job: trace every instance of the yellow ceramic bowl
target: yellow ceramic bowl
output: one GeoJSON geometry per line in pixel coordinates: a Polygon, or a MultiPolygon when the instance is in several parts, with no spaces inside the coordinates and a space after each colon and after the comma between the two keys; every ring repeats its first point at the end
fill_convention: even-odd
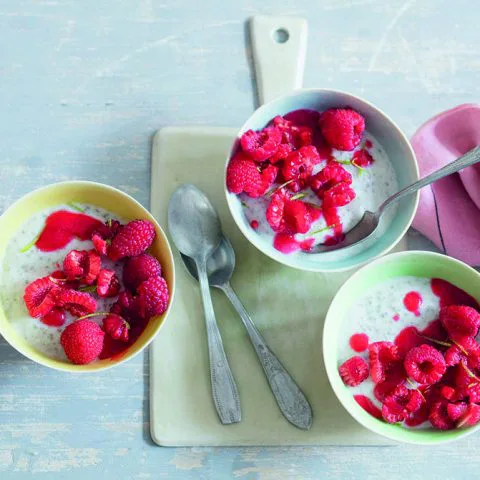
{"type": "Polygon", "coordinates": [[[8,243],[22,225],[35,214],[53,206],[72,202],[92,204],[107,210],[113,214],[126,220],[141,219],[149,220],[155,227],[157,235],[149,252],[158,259],[162,266],[163,274],[168,285],[170,293],[170,301],[169,306],[163,315],[151,319],[148,325],[136,342],[114,359],[104,359],[85,365],[75,365],[66,361],[61,361],[50,358],[34,349],[20,336],[16,332],[6,315],[0,300],[0,333],[11,346],[30,359],[38,363],[55,369],[72,372],[90,372],[104,370],[124,362],[139,353],[153,340],[166,318],[173,300],[174,290],[174,264],[171,250],[165,234],[151,214],[132,197],[112,187],[94,182],[80,181],[71,181],[49,185],[34,191],[20,199],[8,208],[0,218],[0,259],[2,263],[8,243]]]}

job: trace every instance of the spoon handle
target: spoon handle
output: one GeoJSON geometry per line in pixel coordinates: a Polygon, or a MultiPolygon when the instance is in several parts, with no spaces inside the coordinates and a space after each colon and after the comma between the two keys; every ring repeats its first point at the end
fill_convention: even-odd
{"type": "Polygon", "coordinates": [[[270,349],[254,324],[248,313],[229,283],[226,283],[220,287],[226,295],[238,313],[248,333],[276,400],[281,411],[288,421],[297,427],[306,430],[310,428],[313,420],[313,416],[310,404],[301,390],[279,360],[270,349]]]}
{"type": "Polygon", "coordinates": [[[395,202],[419,190],[424,187],[437,181],[451,174],[459,171],[465,168],[475,164],[480,161],[480,147],[479,145],[457,159],[438,170],[399,191],[384,202],[379,209],[380,214],[388,207],[395,202]]]}
{"type": "Polygon", "coordinates": [[[241,413],[240,400],[236,384],[226,356],[220,332],[215,317],[207,275],[205,262],[196,261],[205,316],[208,345],[210,369],[212,393],[215,406],[219,417],[222,424],[229,424],[241,422],[241,413]]]}

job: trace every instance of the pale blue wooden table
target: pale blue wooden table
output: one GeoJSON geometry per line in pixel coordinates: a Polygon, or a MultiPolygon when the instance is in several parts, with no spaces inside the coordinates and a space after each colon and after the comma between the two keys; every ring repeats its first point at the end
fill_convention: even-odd
{"type": "MultiPolygon", "coordinates": [[[[157,128],[171,124],[202,124],[238,127],[254,108],[251,79],[245,48],[245,19],[255,13],[296,14],[308,17],[310,30],[305,85],[344,89],[368,98],[390,114],[410,136],[421,122],[437,112],[460,103],[479,100],[480,86],[478,7],[470,0],[283,0],[202,0],[103,0],[0,0],[0,211],[28,191],[51,182],[70,179],[88,179],[115,185],[148,206],[150,182],[150,139],[157,128]]],[[[479,478],[478,435],[452,445],[435,448],[401,446],[394,448],[218,448],[164,449],[153,446],[149,436],[148,395],[148,358],[146,354],[103,374],[76,376],[58,373],[39,366],[22,357],[0,338],[0,479],[28,478],[33,474],[42,479],[75,479],[226,478],[251,479],[302,478],[479,478]]]]}

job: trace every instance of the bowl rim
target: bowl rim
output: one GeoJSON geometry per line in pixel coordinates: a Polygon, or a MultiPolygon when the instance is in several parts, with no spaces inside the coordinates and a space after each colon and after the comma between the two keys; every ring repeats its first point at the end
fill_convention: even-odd
{"type": "MultiPolygon", "coordinates": [[[[167,320],[174,301],[175,293],[175,266],[174,259],[169,240],[163,229],[150,211],[139,202],[127,193],[115,187],[99,182],[84,180],[67,180],[48,184],[35,189],[23,195],[12,203],[8,207],[0,216],[0,221],[12,210],[22,202],[30,202],[32,197],[59,186],[66,186],[70,185],[83,186],[91,186],[110,191],[124,197],[126,201],[133,203],[135,207],[139,208],[154,225],[156,230],[160,235],[166,248],[167,257],[171,267],[171,278],[170,299],[166,311],[161,315],[163,319],[138,351],[131,353],[104,365],[95,367],[98,362],[82,365],[76,365],[72,363],[65,363],[63,367],[59,362],[53,365],[49,363],[50,358],[39,352],[37,353],[38,357],[31,355],[25,351],[22,345],[17,345],[3,329],[0,323],[0,334],[10,346],[27,358],[36,363],[53,370],[77,374],[85,374],[99,372],[110,369],[130,360],[145,350],[156,337],[167,320]]],[[[5,314],[7,322],[9,317],[5,314]]]]}
{"type": "MultiPolygon", "coordinates": [[[[231,146],[228,151],[224,168],[224,192],[230,212],[237,226],[248,241],[264,254],[281,264],[304,271],[321,272],[342,272],[365,265],[391,251],[402,239],[410,227],[417,211],[421,192],[417,192],[411,196],[414,200],[412,212],[404,227],[395,240],[374,256],[357,263],[342,267],[334,267],[335,261],[329,262],[333,268],[320,265],[300,266],[286,254],[265,248],[255,240],[252,229],[240,222],[233,205],[235,195],[228,191],[226,183],[226,172],[237,141],[254,115],[260,114],[274,103],[289,98],[306,93],[317,94],[323,94],[327,93],[348,96],[366,105],[379,113],[398,135],[408,150],[415,176],[414,181],[420,180],[420,172],[416,155],[410,142],[405,134],[393,119],[381,109],[369,101],[349,92],[335,89],[323,88],[300,88],[286,94],[278,96],[257,108],[248,118],[238,130],[231,146]]],[[[314,255],[320,258],[322,253],[314,255]]]]}
{"type": "Polygon", "coordinates": [[[334,364],[329,352],[337,346],[331,347],[328,331],[331,325],[338,322],[332,313],[336,305],[349,289],[352,283],[356,282],[357,278],[369,270],[375,270],[379,265],[400,262],[407,257],[430,257],[440,262],[450,263],[455,268],[470,272],[480,278],[480,273],[472,267],[457,259],[437,252],[417,250],[411,250],[388,254],[371,262],[358,270],[349,278],[345,282],[336,293],[330,304],[326,314],[322,334],[322,355],[326,373],[330,385],[337,399],[349,415],[365,428],[377,434],[400,443],[422,445],[435,445],[453,442],[471,434],[480,428],[480,423],[467,429],[457,430],[458,433],[454,436],[447,434],[453,430],[445,431],[430,430],[434,435],[427,439],[416,436],[418,430],[401,427],[402,436],[407,438],[399,438],[396,434],[382,431],[377,425],[379,421],[365,412],[367,416],[359,415],[354,411],[346,400],[347,396],[340,392],[337,383],[332,380],[338,377],[338,366],[334,364]]]}

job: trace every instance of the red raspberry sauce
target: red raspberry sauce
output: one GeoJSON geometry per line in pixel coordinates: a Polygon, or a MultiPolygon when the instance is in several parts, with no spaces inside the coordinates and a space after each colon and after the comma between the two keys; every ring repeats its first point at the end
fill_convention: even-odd
{"type": "Polygon", "coordinates": [[[314,238],[307,239],[300,242],[295,239],[293,235],[282,233],[277,233],[274,238],[274,242],[273,244],[276,249],[283,253],[289,254],[299,250],[303,250],[306,251],[311,249],[314,242],[314,238]]]}
{"type": "Polygon", "coordinates": [[[399,314],[395,314],[392,318],[395,322],[396,320],[396,322],[400,320],[400,316],[399,314]]]}
{"type": "Polygon", "coordinates": [[[373,145],[374,144],[370,141],[372,140],[366,140],[365,144],[365,148],[371,148],[373,145]]]}
{"type": "Polygon", "coordinates": [[[81,240],[89,240],[93,231],[102,226],[102,222],[94,217],[80,213],[76,213],[64,210],[59,210],[49,215],[46,220],[44,228],[35,244],[38,249],[45,252],[58,250],[64,247],[74,238],[78,238],[81,240]]]}
{"type": "Polygon", "coordinates": [[[357,403],[368,413],[374,417],[378,419],[382,419],[382,414],[380,409],[373,403],[371,399],[364,395],[354,395],[354,398],[357,403]]]}
{"type": "Polygon", "coordinates": [[[256,229],[259,227],[259,222],[255,219],[250,222],[250,224],[251,228],[256,229]]]}
{"type": "Polygon", "coordinates": [[[419,310],[422,303],[422,297],[418,292],[412,291],[406,294],[403,300],[403,303],[406,309],[411,312],[415,314],[415,316],[419,317],[420,315],[420,310],[419,310]]]}
{"type": "Polygon", "coordinates": [[[361,352],[365,351],[368,347],[369,342],[369,338],[366,334],[362,333],[358,333],[351,336],[349,342],[350,347],[356,352],[361,352]]]}

